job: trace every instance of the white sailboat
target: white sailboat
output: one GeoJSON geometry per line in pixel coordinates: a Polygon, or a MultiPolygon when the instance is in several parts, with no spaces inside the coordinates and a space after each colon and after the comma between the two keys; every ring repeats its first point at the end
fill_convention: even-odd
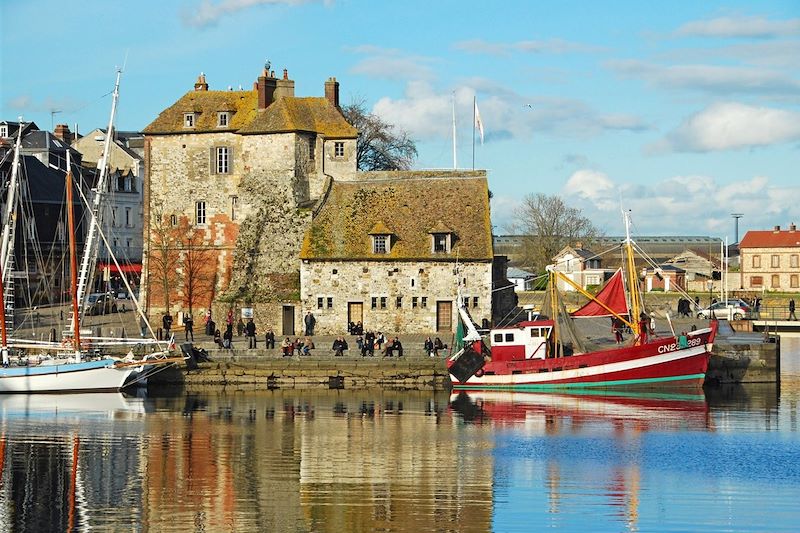
{"type": "MultiPolygon", "coordinates": [[[[169,345],[151,341],[154,350],[142,358],[134,358],[132,351],[123,357],[105,357],[86,358],[83,350],[112,345],[129,346],[143,343],[140,339],[133,340],[90,337],[81,339],[81,304],[85,299],[85,288],[91,280],[89,272],[93,269],[98,245],[96,241],[100,238],[107,243],[99,227],[98,214],[100,192],[103,188],[109,147],[107,142],[102,160],[101,177],[98,183],[94,204],[90,210],[90,229],[85,246],[79,283],[75,246],[75,226],[73,218],[72,181],[71,164],[67,163],[67,200],[70,242],[72,302],[71,326],[61,343],[9,338],[6,326],[7,304],[0,305],[0,349],[3,365],[0,369],[0,393],[81,392],[118,391],[135,376],[139,381],[159,367],[182,361],[183,357],[169,357],[169,345]],[[15,351],[17,356],[12,364],[11,351],[15,351]]],[[[0,253],[0,301],[5,302],[4,289],[13,283],[10,266],[13,262],[14,244],[20,181],[20,151],[23,127],[20,127],[14,153],[12,172],[8,187],[0,253]]],[[[108,129],[110,137],[119,89],[120,74],[118,71],[114,92],[111,116],[108,129]]],[[[136,302],[137,311],[144,316],[136,302]]]]}

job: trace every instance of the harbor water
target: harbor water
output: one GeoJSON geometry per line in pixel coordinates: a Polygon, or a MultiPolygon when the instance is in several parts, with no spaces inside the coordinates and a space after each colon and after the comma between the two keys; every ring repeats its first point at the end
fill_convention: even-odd
{"type": "Polygon", "coordinates": [[[451,394],[431,391],[343,390],[267,390],[247,393],[219,392],[200,394],[153,390],[135,397],[116,394],[0,396],[0,531],[306,531],[310,532],[377,531],[534,531],[553,528],[569,531],[797,531],[800,520],[800,438],[797,409],[800,398],[800,338],[782,338],[781,384],[710,389],[704,394],[451,394]]]}

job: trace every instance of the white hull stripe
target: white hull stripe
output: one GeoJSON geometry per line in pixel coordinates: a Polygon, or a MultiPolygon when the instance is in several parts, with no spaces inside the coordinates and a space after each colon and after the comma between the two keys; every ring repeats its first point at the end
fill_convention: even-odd
{"type": "MultiPolygon", "coordinates": [[[[683,359],[692,358],[710,351],[710,346],[702,345],[695,347],[621,362],[550,372],[535,372],[516,374],[473,376],[465,383],[469,385],[508,385],[546,383],[563,380],[570,380],[608,374],[659,365],[683,359]]],[[[456,377],[450,376],[454,383],[459,383],[456,377]]]]}

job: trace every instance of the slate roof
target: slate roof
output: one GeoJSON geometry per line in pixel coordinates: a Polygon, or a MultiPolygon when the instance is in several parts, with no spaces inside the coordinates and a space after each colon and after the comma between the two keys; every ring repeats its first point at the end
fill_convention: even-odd
{"type": "Polygon", "coordinates": [[[329,138],[357,138],[358,132],[344,118],[340,111],[324,97],[280,97],[264,110],[258,110],[257,91],[191,91],[171,106],[160,113],[159,117],[142,131],[147,134],[178,134],[228,131],[243,134],[261,134],[295,132],[310,132],[322,134],[329,138]],[[220,110],[232,112],[228,127],[223,128],[217,127],[217,114],[220,110]],[[183,127],[184,113],[196,113],[195,128],[183,127]]]}
{"type": "Polygon", "coordinates": [[[395,179],[373,179],[351,182],[333,182],[324,202],[319,208],[305,237],[300,255],[301,259],[344,260],[386,260],[491,261],[493,256],[488,185],[484,172],[452,172],[444,171],[439,173],[440,177],[417,177],[421,173],[397,171],[395,179]],[[430,231],[444,220],[454,233],[451,253],[433,253],[430,231]],[[389,254],[373,254],[371,236],[378,224],[391,230],[392,243],[389,254]]]}
{"type": "Polygon", "coordinates": [[[800,232],[793,230],[785,230],[779,231],[748,231],[739,243],[739,249],[750,248],[763,248],[800,247],[800,232]]]}

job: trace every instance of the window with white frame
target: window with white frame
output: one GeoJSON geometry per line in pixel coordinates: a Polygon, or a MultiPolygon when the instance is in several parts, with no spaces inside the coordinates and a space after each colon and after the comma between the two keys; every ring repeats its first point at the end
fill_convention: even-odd
{"type": "Polygon", "coordinates": [[[433,253],[450,253],[450,234],[446,233],[432,233],[433,245],[433,253]]]}
{"type": "Polygon", "coordinates": [[[771,258],[771,268],[779,268],[780,266],[780,256],[778,255],[772,255],[771,258]]]}
{"type": "Polygon", "coordinates": [[[344,142],[340,142],[338,141],[334,143],[334,157],[337,158],[343,158],[345,154],[344,146],[344,142]]]}
{"type": "Polygon", "coordinates": [[[206,201],[197,201],[195,208],[195,224],[202,225],[206,224],[207,219],[206,206],[206,201]]]}
{"type": "Polygon", "coordinates": [[[187,128],[194,128],[195,126],[195,114],[193,113],[184,113],[184,127],[187,128]]]}
{"type": "Polygon", "coordinates": [[[6,125],[0,125],[0,137],[6,138],[9,136],[8,133],[8,126],[6,125]]]}
{"type": "Polygon", "coordinates": [[[226,174],[230,172],[230,148],[225,146],[215,147],[215,172],[219,174],[226,174]]]}
{"type": "Polygon", "coordinates": [[[373,244],[373,253],[378,254],[388,254],[390,249],[390,235],[381,234],[372,236],[373,244]]]}
{"type": "Polygon", "coordinates": [[[227,127],[229,124],[229,112],[225,111],[226,112],[218,112],[217,119],[218,117],[217,126],[220,127],[227,127]]]}

